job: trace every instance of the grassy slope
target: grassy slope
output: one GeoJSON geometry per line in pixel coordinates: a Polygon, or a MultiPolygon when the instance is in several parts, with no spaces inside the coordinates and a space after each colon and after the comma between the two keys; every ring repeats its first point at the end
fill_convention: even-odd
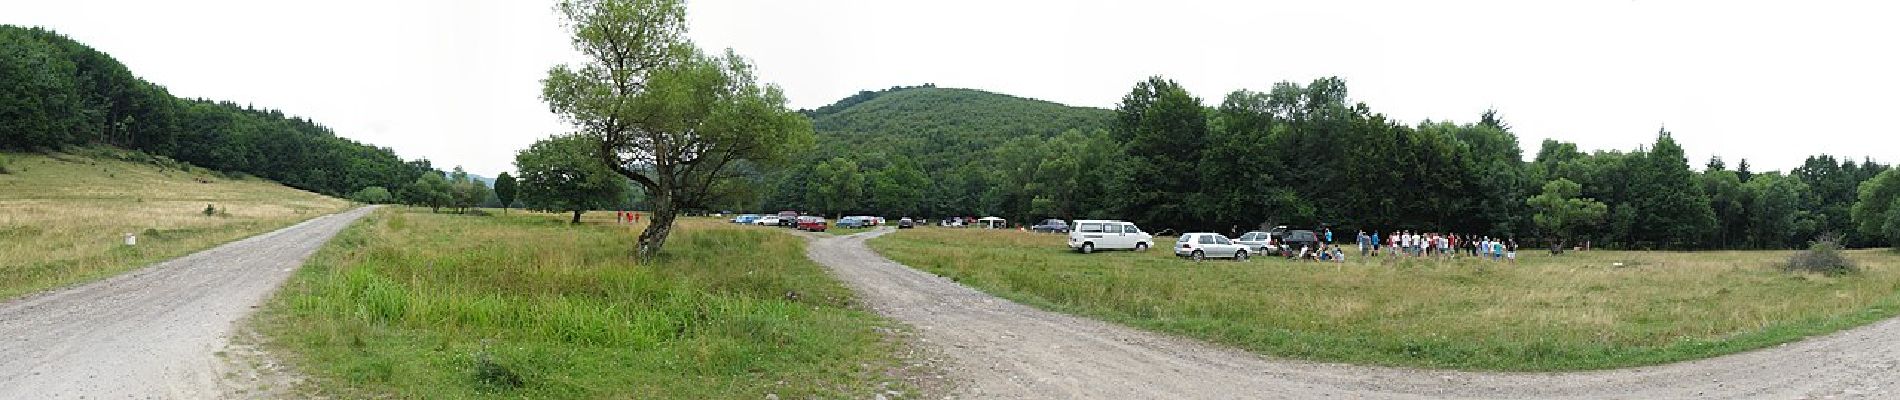
{"type": "Polygon", "coordinates": [[[872,240],[871,246],[895,260],[1025,304],[1241,347],[1268,355],[1341,362],[1435,368],[1530,371],[1578,370],[1657,364],[1737,352],[1823,334],[1893,316],[1900,306],[1900,254],[1884,251],[1850,252],[1866,271],[1857,276],[1835,277],[1782,273],[1775,267],[1791,253],[1774,251],[1682,253],[1597,251],[1556,257],[1528,253],[1518,266],[1469,260],[1448,262],[1351,259],[1347,264],[1300,263],[1278,259],[1194,263],[1176,259],[1164,248],[1144,253],[1121,252],[1086,255],[1067,252],[1061,235],[933,228],[906,231],[872,240]]]}
{"type": "MultiPolygon", "coordinates": [[[[478,217],[383,209],[344,232],[295,276],[259,320],[264,331],[326,389],[344,397],[453,398],[760,398],[771,392],[789,398],[870,396],[898,364],[887,321],[849,306],[852,294],[804,256],[803,240],[766,228],[741,227],[705,219],[687,219],[669,241],[665,260],[639,264],[628,258],[635,232],[626,226],[564,224],[564,216],[524,213],[478,217]],[[483,377],[483,357],[521,377],[519,388],[483,377]]],[[[595,212],[588,221],[611,218],[595,212]]]]}
{"type": "Polygon", "coordinates": [[[82,149],[86,155],[58,154],[4,154],[10,174],[0,174],[0,255],[0,299],[105,277],[347,208],[348,202],[255,179],[231,179],[197,168],[151,158],[139,153],[104,148],[82,149]],[[121,246],[123,233],[140,233],[138,247],[121,246]],[[206,216],[202,212],[208,203],[226,211],[224,215],[206,216]]]}

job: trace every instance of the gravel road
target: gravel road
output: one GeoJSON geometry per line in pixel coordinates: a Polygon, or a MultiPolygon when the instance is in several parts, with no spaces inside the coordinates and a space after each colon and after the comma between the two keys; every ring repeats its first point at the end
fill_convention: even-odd
{"type": "Polygon", "coordinates": [[[1304,399],[1327,398],[1368,399],[1708,399],[1900,398],[1900,321],[1888,320],[1843,332],[1767,349],[1663,366],[1577,373],[1483,373],[1354,366],[1267,358],[1234,349],[1036,309],[988,295],[943,278],[898,264],[869,250],[863,241],[892,231],[887,229],[842,237],[813,237],[807,253],[851,286],[873,310],[915,327],[923,341],[950,357],[943,367],[958,387],[954,398],[1211,399],[1304,399]]]}
{"type": "Polygon", "coordinates": [[[365,207],[322,217],[89,284],[52,291],[0,303],[0,399],[147,398],[201,399],[227,396],[220,372],[229,370],[216,354],[225,350],[236,321],[250,314],[306,259],[338,232],[373,208],[365,207]]]}

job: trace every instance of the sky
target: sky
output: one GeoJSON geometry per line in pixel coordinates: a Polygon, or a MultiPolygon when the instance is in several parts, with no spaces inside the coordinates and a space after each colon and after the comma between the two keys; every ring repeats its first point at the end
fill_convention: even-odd
{"type": "MultiPolygon", "coordinates": [[[[1178,81],[1211,106],[1234,89],[1268,90],[1273,83],[1339,76],[1347,82],[1351,99],[1409,125],[1423,120],[1473,122],[1485,109],[1496,109],[1517,135],[1528,159],[1546,137],[1573,142],[1585,149],[1633,149],[1653,143],[1658,129],[1670,130],[1698,170],[1711,155],[1721,155],[1732,168],[1745,157],[1756,171],[1792,169],[1814,153],[1900,162],[1900,132],[1885,114],[1900,107],[1900,41],[1900,2],[1610,1],[1091,1],[703,0],[688,2],[689,37],[704,49],[731,48],[756,62],[760,79],[784,87],[792,108],[816,108],[863,90],[921,84],[978,89],[1081,106],[1112,108],[1139,80],[1158,75],[1178,81]]],[[[512,170],[513,154],[538,139],[571,130],[540,101],[540,81],[554,65],[579,61],[551,1],[517,0],[284,1],[0,0],[0,24],[48,27],[114,56],[143,78],[167,87],[175,95],[248,103],[314,119],[345,137],[487,176],[512,170]]]]}

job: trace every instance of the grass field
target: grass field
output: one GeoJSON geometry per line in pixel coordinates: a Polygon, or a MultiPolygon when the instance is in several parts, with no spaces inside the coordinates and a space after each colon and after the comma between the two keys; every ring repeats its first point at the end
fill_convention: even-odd
{"type": "Polygon", "coordinates": [[[341,398],[764,398],[769,393],[788,398],[867,398],[888,390],[911,391],[901,377],[910,375],[899,355],[904,342],[889,321],[850,307],[852,294],[804,256],[804,241],[774,228],[736,226],[706,218],[682,219],[660,260],[641,264],[630,259],[637,225],[611,225],[612,213],[590,213],[582,226],[567,225],[565,215],[513,212],[480,218],[386,207],[343,232],[288,283],[257,322],[271,343],[316,381],[316,391],[341,398]]]}
{"type": "Polygon", "coordinates": [[[871,246],[892,259],[1025,304],[1230,345],[1273,356],[1364,364],[1475,370],[1540,371],[1581,370],[1659,364],[1755,349],[1856,326],[1896,315],[1900,308],[1900,253],[1880,249],[1848,253],[1865,272],[1839,277],[1784,273],[1777,268],[1792,252],[1772,251],[1679,253],[1595,251],[1563,255],[1525,254],[1517,265],[1472,260],[1440,261],[1349,258],[1349,263],[1318,263],[1259,258],[1247,262],[1178,260],[1164,247],[1143,253],[1113,252],[1084,255],[1066,251],[1064,235],[933,228],[902,231],[872,240],[871,246]]]}
{"type": "Polygon", "coordinates": [[[291,188],[260,179],[232,179],[202,169],[122,150],[92,147],[75,151],[82,154],[4,154],[9,174],[0,174],[0,255],[0,299],[105,277],[348,208],[349,202],[291,188]],[[138,233],[138,246],[123,246],[122,234],[138,233]],[[209,216],[202,213],[208,204],[220,211],[209,216]]]}

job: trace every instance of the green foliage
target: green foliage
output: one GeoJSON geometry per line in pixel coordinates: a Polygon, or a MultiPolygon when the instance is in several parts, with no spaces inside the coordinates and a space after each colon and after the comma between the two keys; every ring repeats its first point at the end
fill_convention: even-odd
{"type": "Polygon", "coordinates": [[[1894,218],[1889,214],[1900,214],[1900,207],[1893,206],[1900,203],[1900,170],[1888,170],[1858,185],[1857,199],[1851,210],[1852,219],[1859,233],[1871,238],[1883,238],[1891,245],[1900,247],[1900,235],[1891,234],[1895,231],[1890,226],[1894,218]]]}
{"type": "Polygon", "coordinates": [[[1560,239],[1566,239],[1578,236],[1584,230],[1593,227],[1600,223],[1607,212],[1607,206],[1592,199],[1578,198],[1582,191],[1581,185],[1563,178],[1550,181],[1545,185],[1542,193],[1527,200],[1527,204],[1534,212],[1532,219],[1538,228],[1560,239]]]}
{"type": "Polygon", "coordinates": [[[371,186],[358,191],[350,196],[351,199],[358,202],[368,204],[387,204],[395,201],[394,197],[386,188],[379,186],[371,186]]]}
{"type": "Polygon", "coordinates": [[[496,198],[504,209],[512,207],[515,203],[518,192],[518,184],[515,178],[507,172],[502,172],[495,180],[493,189],[496,198]]]}
{"type": "Polygon", "coordinates": [[[490,189],[481,181],[473,178],[458,165],[450,174],[449,183],[450,205],[457,208],[459,212],[467,213],[469,209],[476,207],[492,195],[490,189]]]}
{"type": "Polygon", "coordinates": [[[1208,137],[1207,119],[1199,98],[1190,94],[1177,83],[1157,76],[1138,83],[1132,91],[1123,98],[1117,110],[1117,123],[1111,132],[1114,140],[1125,144],[1130,170],[1123,180],[1122,215],[1152,228],[1202,226],[1206,225],[1196,212],[1192,194],[1199,192],[1203,182],[1197,168],[1208,137]]]}
{"type": "Polygon", "coordinates": [[[821,205],[820,211],[836,215],[855,210],[859,205],[859,200],[862,195],[865,179],[864,174],[857,163],[844,158],[834,158],[834,159],[819,163],[814,169],[817,185],[810,193],[815,196],[814,203],[821,205]]]}
{"type": "Polygon", "coordinates": [[[574,213],[573,223],[579,223],[580,212],[606,208],[619,204],[624,195],[626,187],[625,181],[599,161],[597,143],[591,139],[580,135],[559,135],[538,141],[516,155],[515,166],[520,175],[518,180],[521,200],[528,209],[541,211],[574,213]]]}
{"type": "Polygon", "coordinates": [[[5,154],[0,154],[0,174],[8,174],[12,173],[10,167],[9,160],[5,154]]]}
{"type": "Polygon", "coordinates": [[[428,171],[426,160],[407,164],[389,149],[370,146],[339,137],[323,125],[276,111],[227,102],[176,98],[160,86],[138,79],[112,57],[49,30],[0,25],[0,123],[8,132],[0,137],[0,149],[50,150],[68,146],[101,143],[157,155],[219,171],[247,174],[267,178],[293,187],[340,197],[368,186],[400,187],[428,171]]]}
{"type": "Polygon", "coordinates": [[[402,192],[402,196],[405,203],[414,206],[430,207],[435,212],[439,212],[442,207],[448,206],[454,201],[449,181],[438,173],[426,173],[410,184],[402,192]]]}
{"type": "Polygon", "coordinates": [[[568,0],[558,6],[567,21],[574,47],[587,57],[583,63],[555,67],[544,81],[543,97],[553,111],[582,128],[585,135],[598,141],[597,157],[614,171],[641,186],[654,218],[640,238],[637,254],[654,255],[663,247],[676,214],[684,209],[709,207],[724,201],[734,186],[721,184],[740,178],[747,164],[772,165],[812,145],[812,131],[810,119],[785,107],[786,98],[778,86],[760,83],[751,64],[729,49],[722,54],[706,54],[686,39],[685,8],[681,2],[669,0],[568,0]]]}
{"type": "Polygon", "coordinates": [[[1761,248],[1790,248],[1812,236],[1816,223],[1805,206],[1804,197],[1809,188],[1801,180],[1776,173],[1754,175],[1743,187],[1747,207],[1744,213],[1747,221],[1742,233],[1748,247],[1761,248]]]}
{"type": "Polygon", "coordinates": [[[207,206],[203,209],[201,213],[206,216],[215,216],[218,212],[214,205],[207,204],[207,206]]]}

